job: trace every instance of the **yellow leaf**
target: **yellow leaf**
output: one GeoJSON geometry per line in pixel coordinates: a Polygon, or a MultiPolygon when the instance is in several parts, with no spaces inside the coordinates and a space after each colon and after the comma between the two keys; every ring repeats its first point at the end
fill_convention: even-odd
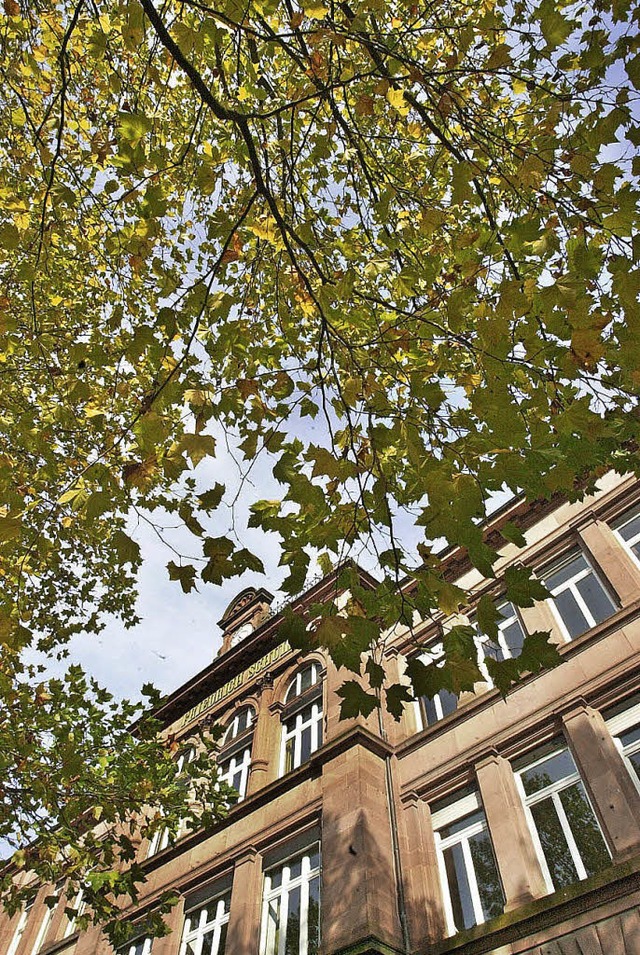
{"type": "Polygon", "coordinates": [[[398,110],[400,110],[406,106],[403,91],[389,88],[386,94],[386,97],[391,106],[398,110]]]}
{"type": "Polygon", "coordinates": [[[313,5],[305,7],[304,11],[305,15],[311,19],[323,19],[329,12],[329,8],[321,4],[313,4],[313,5]]]}

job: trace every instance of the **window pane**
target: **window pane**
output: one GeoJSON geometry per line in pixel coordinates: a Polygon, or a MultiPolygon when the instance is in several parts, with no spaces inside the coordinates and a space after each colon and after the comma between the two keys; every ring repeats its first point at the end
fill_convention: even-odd
{"type": "Polygon", "coordinates": [[[610,858],[599,826],[591,806],[588,800],[582,783],[579,782],[560,792],[560,799],[564,808],[585,869],[589,875],[610,864],[610,858]]]}
{"type": "Polygon", "coordinates": [[[267,922],[265,951],[266,955],[277,955],[279,943],[280,923],[280,897],[270,901],[268,905],[267,922]]]}
{"type": "Polygon", "coordinates": [[[218,949],[217,955],[224,955],[225,951],[227,934],[228,922],[224,921],[226,922],[221,926],[221,931],[218,949]]]}
{"type": "Polygon", "coordinates": [[[434,699],[426,696],[421,698],[422,706],[425,719],[427,726],[431,726],[438,721],[439,717],[436,710],[434,699]]]}
{"type": "Polygon", "coordinates": [[[453,914],[454,924],[457,930],[468,928],[476,924],[468,878],[464,861],[462,846],[458,843],[443,852],[447,881],[453,914]]]}
{"type": "Polygon", "coordinates": [[[611,615],[615,608],[599,580],[594,574],[589,574],[588,576],[579,581],[576,585],[578,591],[585,601],[597,624],[611,615]]]}
{"type": "Polygon", "coordinates": [[[568,589],[553,598],[557,610],[571,638],[577,637],[589,629],[591,625],[584,615],[571,591],[568,589]]]}
{"type": "Polygon", "coordinates": [[[301,888],[299,886],[289,891],[289,902],[286,931],[285,944],[285,955],[299,955],[300,947],[300,918],[301,888]]]}
{"type": "Polygon", "coordinates": [[[318,875],[310,881],[309,887],[308,929],[308,951],[307,955],[317,955],[319,944],[320,910],[320,881],[318,875]]]}
{"type": "Polygon", "coordinates": [[[563,567],[556,571],[544,576],[543,581],[549,590],[553,590],[559,587],[581,572],[585,570],[588,566],[583,555],[578,552],[574,557],[567,562],[563,567]]]}
{"type": "Polygon", "coordinates": [[[640,752],[635,753],[630,755],[627,757],[633,768],[639,780],[640,778],[640,752]]]}
{"type": "Polygon", "coordinates": [[[640,513],[623,526],[618,528],[618,531],[623,540],[628,541],[640,534],[640,513]]]}
{"type": "Polygon", "coordinates": [[[439,829],[440,838],[444,841],[453,835],[464,830],[468,829],[472,826],[480,822],[484,823],[484,814],[481,809],[472,813],[468,814],[444,827],[439,829]]]}
{"type": "Polygon", "coordinates": [[[562,888],[577,881],[578,875],[552,799],[550,797],[530,807],[531,811],[552,881],[554,889],[562,888]]]}
{"type": "Polygon", "coordinates": [[[439,691],[439,696],[442,707],[443,717],[444,717],[452,713],[457,709],[458,699],[456,695],[444,689],[439,691]]]}
{"type": "Polygon", "coordinates": [[[504,908],[504,898],[490,838],[488,831],[484,831],[470,838],[469,843],[470,850],[473,861],[484,917],[486,919],[492,918],[502,913],[504,908]]]}
{"type": "Polygon", "coordinates": [[[312,750],[311,727],[309,726],[302,731],[301,738],[301,763],[305,762],[311,757],[312,750]]]}
{"type": "Polygon", "coordinates": [[[522,771],[521,777],[525,791],[528,795],[541,791],[553,783],[573,775],[577,771],[572,756],[567,748],[552,755],[531,769],[522,771]]]}
{"type": "Polygon", "coordinates": [[[284,772],[287,773],[294,769],[294,752],[295,740],[293,736],[286,741],[285,758],[285,767],[284,772]]]}
{"type": "Polygon", "coordinates": [[[638,725],[620,734],[619,738],[622,744],[625,749],[640,740],[640,723],[638,725]]]}
{"type": "MultiPolygon", "coordinates": [[[[212,951],[212,947],[213,943],[215,930],[211,928],[203,937],[203,942],[201,951],[201,955],[211,955],[212,951]]],[[[215,951],[212,955],[216,955],[215,951]]]]}
{"type": "Polygon", "coordinates": [[[315,668],[313,665],[304,669],[301,673],[301,694],[307,689],[312,686],[315,681],[315,668]]]}
{"type": "Polygon", "coordinates": [[[500,630],[510,651],[512,657],[517,657],[521,653],[525,637],[524,631],[518,619],[500,630]]]}
{"type": "Polygon", "coordinates": [[[310,861],[310,869],[313,870],[319,867],[320,859],[319,846],[310,851],[309,855],[310,861]]]}
{"type": "Polygon", "coordinates": [[[293,880],[301,876],[302,868],[302,857],[289,863],[290,873],[289,880],[293,880]]]}

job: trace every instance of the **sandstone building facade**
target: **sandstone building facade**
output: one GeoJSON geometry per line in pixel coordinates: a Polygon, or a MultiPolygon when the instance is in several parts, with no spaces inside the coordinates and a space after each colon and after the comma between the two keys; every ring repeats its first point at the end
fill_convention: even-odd
{"type": "MultiPolygon", "coordinates": [[[[170,916],[172,934],[160,940],[134,939],[124,955],[338,955],[342,953],[494,953],[498,955],[638,955],[640,948],[640,481],[611,474],[602,478],[598,493],[580,502],[509,503],[490,520],[489,535],[511,520],[525,532],[527,547],[502,546],[497,580],[484,581],[455,549],[445,555],[449,578],[479,596],[492,594],[502,613],[498,645],[478,639],[480,657],[518,655],[525,633],[550,629],[564,659],[558,667],[525,679],[504,701],[488,681],[458,699],[446,692],[409,704],[399,724],[384,713],[341,722],[337,689],[346,677],[319,651],[302,656],[278,636],[282,615],[272,610],[270,593],[251,589],[240,594],[222,618],[223,647],[215,661],[167,699],[159,716],[183,744],[181,759],[189,759],[190,736],[200,720],[214,719],[225,726],[218,759],[224,777],[238,792],[238,802],[214,832],[185,834],[174,845],[161,833],[140,848],[148,876],[140,906],[142,912],[168,886],[177,887],[181,900],[170,916]],[[500,574],[515,562],[530,566],[554,596],[529,609],[517,610],[500,598],[500,574]]],[[[52,889],[42,887],[29,908],[0,926],[0,955],[91,955],[110,951],[97,928],[78,934],[60,904],[51,911],[41,901],[52,889]]],[[[409,658],[419,652],[436,659],[448,620],[420,625],[418,635],[398,630],[388,644],[386,666],[400,677],[409,658]]],[[[313,586],[298,602],[340,599],[333,574],[313,586]]],[[[361,584],[375,589],[376,581],[362,570],[361,584]]]]}

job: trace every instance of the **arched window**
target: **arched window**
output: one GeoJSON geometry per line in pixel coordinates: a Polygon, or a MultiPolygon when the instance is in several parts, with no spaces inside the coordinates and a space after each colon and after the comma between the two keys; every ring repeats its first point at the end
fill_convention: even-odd
{"type": "Polygon", "coordinates": [[[300,669],[293,678],[285,695],[285,710],[283,716],[283,729],[281,753],[280,775],[284,775],[307,761],[310,757],[322,744],[322,686],[320,665],[314,662],[307,665],[300,669]]]}
{"type": "Polygon", "coordinates": [[[255,720],[255,712],[252,706],[245,706],[237,711],[228,723],[223,739],[222,750],[219,757],[219,767],[220,779],[236,790],[238,794],[238,801],[242,800],[246,794],[251,757],[252,743],[252,731],[255,720]]]}

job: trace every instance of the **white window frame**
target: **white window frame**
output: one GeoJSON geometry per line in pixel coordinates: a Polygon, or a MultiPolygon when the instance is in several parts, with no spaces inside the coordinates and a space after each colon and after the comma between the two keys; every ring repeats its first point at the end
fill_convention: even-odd
{"type": "Polygon", "coordinates": [[[505,599],[500,602],[496,601],[496,609],[499,614],[504,607],[510,605],[513,610],[510,616],[504,616],[497,624],[498,632],[497,641],[489,637],[481,631],[477,619],[473,621],[478,634],[479,642],[479,648],[481,652],[479,663],[479,667],[486,677],[491,686],[492,682],[486,669],[484,647],[484,643],[497,644],[502,653],[504,659],[513,659],[513,655],[504,635],[504,631],[516,621],[519,625],[526,640],[528,634],[523,622],[515,606],[511,601],[505,599]]]}
{"type": "Polygon", "coordinates": [[[285,705],[293,701],[304,693],[309,693],[315,686],[322,685],[321,674],[321,669],[319,665],[316,661],[312,661],[300,667],[288,687],[284,700],[285,705]],[[302,687],[302,675],[310,669],[313,671],[313,678],[311,683],[303,692],[302,687]]]}
{"type": "Polygon", "coordinates": [[[142,943],[142,950],[140,955],[150,955],[152,947],[153,941],[149,936],[138,936],[117,950],[117,955],[136,955],[136,950],[141,941],[142,943]]]}
{"type": "Polygon", "coordinates": [[[632,549],[634,545],[640,543],[640,531],[634,536],[627,541],[620,532],[626,525],[635,519],[640,515],[640,505],[636,505],[618,517],[612,525],[612,529],[615,535],[621,544],[637,565],[640,566],[640,559],[632,549]]]}
{"type": "Polygon", "coordinates": [[[551,596],[548,600],[553,614],[558,624],[560,631],[565,642],[572,642],[572,638],[556,606],[555,597],[567,590],[570,590],[588,624],[586,632],[597,625],[594,617],[584,599],[574,585],[578,582],[591,574],[595,577],[611,604],[612,612],[615,612],[615,605],[605,584],[582,548],[578,547],[571,549],[570,553],[542,570],[540,580],[546,587],[546,579],[563,568],[567,564],[578,557],[582,557],[586,564],[585,568],[553,590],[549,589],[551,596]]]}
{"type": "Polygon", "coordinates": [[[23,908],[6,953],[6,955],[15,955],[22,938],[34,904],[35,899],[31,899],[23,908]]]}
{"type": "Polygon", "coordinates": [[[63,883],[59,882],[54,886],[52,891],[43,897],[43,903],[45,911],[34,942],[31,951],[33,955],[37,955],[43,944],[52,922],[56,908],[59,903],[60,897],[62,891],[63,883]],[[52,896],[56,897],[56,903],[50,907],[44,902],[44,898],[48,898],[52,896]]]}
{"type": "MultiPolygon", "coordinates": [[[[469,839],[482,832],[490,832],[478,793],[474,792],[465,796],[446,807],[433,813],[431,818],[434,834],[440,879],[441,882],[448,936],[452,936],[464,930],[456,927],[454,917],[444,856],[445,850],[457,844],[461,845],[466,873],[468,881],[476,926],[484,924],[485,920],[477,879],[469,845],[469,839]],[[470,814],[482,811],[484,819],[476,822],[444,839],[440,835],[439,830],[470,814]]],[[[496,869],[500,875],[496,861],[496,869]]]]}
{"type": "Polygon", "coordinates": [[[180,955],[186,955],[187,945],[194,942],[194,955],[200,955],[205,935],[213,929],[213,939],[211,949],[216,955],[220,955],[219,946],[222,929],[229,921],[231,892],[227,891],[219,896],[214,896],[207,902],[201,903],[185,913],[182,936],[180,947],[180,955]],[[187,920],[193,918],[193,914],[200,912],[197,927],[187,930],[187,920]],[[215,915],[207,920],[207,912],[215,904],[215,915]]]}
{"type": "Polygon", "coordinates": [[[237,751],[231,756],[225,759],[224,752],[221,756],[221,763],[225,764],[229,762],[229,769],[224,773],[220,773],[219,780],[226,782],[229,787],[234,788],[232,781],[233,777],[239,770],[241,771],[240,784],[240,788],[236,790],[238,794],[237,802],[242,801],[246,796],[251,759],[252,748],[250,743],[246,748],[237,751]]]}
{"type": "Polygon", "coordinates": [[[559,795],[564,790],[578,783],[582,784],[585,796],[594,816],[596,824],[600,830],[606,849],[611,854],[582,778],[577,770],[560,780],[530,795],[526,793],[521,775],[568,749],[566,745],[560,745],[538,759],[515,771],[516,782],[522,799],[528,824],[549,894],[556,891],[545,856],[532,812],[531,807],[551,796],[569,851],[579,879],[584,881],[588,876],[559,795]]]}
{"type": "Polygon", "coordinates": [[[640,702],[634,705],[610,718],[606,722],[607,728],[612,737],[615,744],[623,759],[634,784],[640,793],[640,779],[629,757],[640,750],[640,739],[624,747],[619,735],[636,726],[640,725],[640,702]]]}
{"type": "MultiPolygon", "coordinates": [[[[414,703],[416,719],[416,724],[420,727],[420,731],[425,730],[444,719],[441,697],[439,691],[432,697],[437,716],[437,720],[433,723],[428,723],[423,715],[420,698],[416,699],[414,703]]],[[[418,659],[425,664],[434,664],[441,667],[444,663],[444,649],[442,641],[433,644],[427,649],[418,655],[418,659]]],[[[456,707],[456,711],[459,705],[459,695],[456,707]]],[[[448,717],[453,714],[447,714],[448,717]]]]}
{"type": "Polygon", "coordinates": [[[77,919],[83,915],[86,909],[86,900],[84,897],[84,890],[81,886],[74,899],[73,904],[68,907],[72,908],[76,910],[76,915],[68,919],[63,938],[67,938],[74,933],[77,919]]]}
{"type": "Polygon", "coordinates": [[[321,744],[323,712],[322,697],[320,694],[316,699],[310,700],[299,710],[283,718],[279,776],[283,776],[288,772],[299,768],[302,764],[302,735],[305,729],[311,726],[311,742],[310,755],[316,752],[321,744]],[[286,756],[287,744],[290,739],[294,739],[294,747],[293,764],[290,770],[286,770],[286,756]],[[306,720],[303,719],[303,712],[310,707],[312,712],[306,720]],[[287,724],[294,721],[293,729],[287,731],[287,724]]]}
{"type": "Polygon", "coordinates": [[[241,715],[248,710],[248,717],[247,726],[242,730],[242,734],[247,733],[254,726],[255,716],[255,711],[254,707],[250,705],[246,705],[239,708],[231,720],[228,724],[224,734],[222,746],[226,746],[239,736],[238,726],[241,715]]]}
{"type": "Polygon", "coordinates": [[[284,955],[285,951],[289,896],[291,890],[300,887],[300,955],[308,955],[309,905],[309,885],[315,877],[321,878],[321,857],[319,844],[315,843],[281,863],[268,869],[265,874],[264,883],[259,955],[284,955]],[[279,935],[278,949],[274,952],[273,939],[270,935],[268,922],[269,904],[276,899],[280,899],[280,905],[278,925],[279,935]],[[290,875],[290,863],[299,860],[302,856],[301,875],[292,879],[290,875]],[[276,871],[282,871],[281,884],[275,888],[271,887],[272,873],[276,871]],[[311,855],[318,847],[319,862],[317,867],[311,868],[311,855]]]}

